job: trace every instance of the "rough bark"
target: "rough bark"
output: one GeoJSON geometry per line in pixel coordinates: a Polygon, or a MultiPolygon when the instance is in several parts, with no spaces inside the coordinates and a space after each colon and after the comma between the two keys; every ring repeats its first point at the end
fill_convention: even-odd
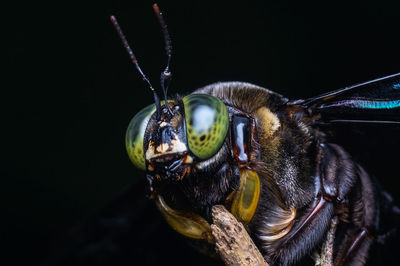
{"type": "Polygon", "coordinates": [[[326,239],[322,246],[320,255],[316,255],[316,262],[315,266],[332,266],[333,264],[333,252],[334,238],[338,222],[338,217],[335,216],[332,220],[331,223],[329,231],[327,233],[326,239]]]}
{"type": "Polygon", "coordinates": [[[216,248],[221,257],[224,261],[226,265],[249,265],[268,266],[268,265],[248,234],[243,225],[235,219],[235,217],[221,205],[213,206],[212,212],[213,218],[213,223],[211,226],[212,233],[216,243],[216,248]]]}

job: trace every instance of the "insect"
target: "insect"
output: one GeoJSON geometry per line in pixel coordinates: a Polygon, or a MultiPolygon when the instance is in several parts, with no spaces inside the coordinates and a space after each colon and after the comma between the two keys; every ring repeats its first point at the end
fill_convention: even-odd
{"type": "Polygon", "coordinates": [[[212,205],[224,204],[236,218],[245,225],[267,262],[273,265],[289,265],[297,263],[309,255],[314,255],[317,263],[328,249],[332,250],[331,260],[334,265],[362,265],[367,261],[371,246],[382,234],[380,226],[386,213],[381,206],[392,204],[389,197],[377,188],[373,179],[352,157],[344,148],[331,140],[335,133],[335,125],[383,125],[400,125],[400,73],[349,87],[304,100],[290,100],[279,94],[252,84],[240,82],[228,82],[212,84],[181,97],[169,98],[167,92],[170,78],[171,43],[166,25],[157,5],[153,5],[164,33],[168,63],[161,75],[161,85],[165,100],[160,101],[156,91],[141,69],[115,18],[111,18],[136,68],[153,93],[155,103],[146,107],[133,117],[128,127],[126,135],[126,145],[129,157],[136,167],[146,172],[148,196],[153,199],[169,225],[179,233],[189,238],[212,242],[210,231],[212,205]]]}

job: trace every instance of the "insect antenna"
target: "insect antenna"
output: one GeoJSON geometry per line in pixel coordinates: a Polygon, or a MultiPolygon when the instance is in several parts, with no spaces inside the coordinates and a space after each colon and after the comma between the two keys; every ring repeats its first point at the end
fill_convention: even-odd
{"type": "Polygon", "coordinates": [[[157,3],[153,4],[153,9],[161,26],[164,37],[166,54],[167,56],[167,65],[163,72],[161,74],[160,80],[162,89],[164,94],[165,104],[169,113],[173,115],[173,113],[168,104],[167,97],[167,93],[168,89],[171,79],[172,75],[169,69],[172,53],[172,46],[171,39],[169,34],[168,29],[162,14],[157,4],[155,4],[157,3]]]}
{"type": "Polygon", "coordinates": [[[121,29],[117,20],[114,16],[110,16],[110,19],[120,38],[132,62],[135,66],[142,78],[148,85],[153,92],[156,108],[157,119],[159,119],[161,115],[161,107],[159,98],[156,92],[151,83],[144,73],[143,72],[138,63],[137,59],[132,50],[124,34],[121,29]]]}

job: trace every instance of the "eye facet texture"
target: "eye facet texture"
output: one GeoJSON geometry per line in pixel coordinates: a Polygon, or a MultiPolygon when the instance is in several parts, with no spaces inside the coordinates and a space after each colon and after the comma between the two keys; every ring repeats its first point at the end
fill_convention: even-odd
{"type": "Polygon", "coordinates": [[[146,128],[149,120],[151,116],[155,110],[155,105],[153,104],[146,107],[140,111],[133,117],[128,126],[126,134],[126,147],[129,157],[134,165],[141,170],[145,170],[146,166],[145,165],[145,160],[143,146],[143,141],[146,128]]]}
{"type": "Polygon", "coordinates": [[[188,141],[189,148],[194,155],[201,159],[206,159],[214,155],[219,150],[225,139],[229,124],[229,118],[227,109],[224,103],[216,97],[204,94],[191,94],[184,97],[183,100],[185,112],[185,118],[188,141]]]}

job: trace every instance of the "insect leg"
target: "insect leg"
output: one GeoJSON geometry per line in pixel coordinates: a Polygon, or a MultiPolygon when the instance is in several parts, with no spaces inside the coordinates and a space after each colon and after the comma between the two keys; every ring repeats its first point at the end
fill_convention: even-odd
{"type": "Polygon", "coordinates": [[[369,248],[373,240],[373,235],[379,222],[376,214],[377,204],[374,196],[374,192],[371,180],[367,173],[360,167],[358,167],[358,181],[355,186],[355,190],[350,197],[350,201],[354,203],[350,207],[347,227],[344,238],[340,244],[338,252],[335,261],[335,265],[364,265],[367,258],[369,248]]]}
{"type": "Polygon", "coordinates": [[[347,246],[343,251],[341,255],[336,258],[335,266],[344,265],[364,265],[367,255],[368,249],[371,243],[372,238],[368,228],[363,227],[359,232],[359,233],[350,238],[348,242],[342,244],[347,246]]]}
{"type": "Polygon", "coordinates": [[[315,198],[310,208],[302,212],[297,219],[291,231],[281,239],[272,243],[267,248],[270,256],[284,265],[290,264],[296,261],[305,255],[308,251],[313,249],[324,237],[327,231],[336,207],[348,193],[353,186],[356,178],[356,167],[345,152],[338,146],[331,144],[318,144],[318,154],[316,158],[314,182],[315,186],[315,198]]]}
{"type": "Polygon", "coordinates": [[[232,117],[232,124],[231,133],[233,157],[234,162],[237,166],[240,173],[240,185],[234,195],[230,210],[239,221],[252,227],[257,224],[260,219],[264,222],[269,222],[264,219],[264,212],[268,212],[268,219],[279,220],[279,224],[273,224],[274,236],[285,234],[285,230],[289,231],[292,221],[295,217],[295,209],[288,209],[283,202],[278,186],[271,176],[266,173],[259,159],[260,154],[256,133],[256,125],[254,119],[243,114],[234,114],[232,117]],[[264,206],[260,207],[259,201],[267,201],[269,206],[264,206]]]}
{"type": "Polygon", "coordinates": [[[239,168],[243,168],[247,166],[250,162],[250,155],[252,135],[252,123],[251,119],[245,116],[239,115],[233,115],[232,120],[232,144],[234,159],[235,163],[239,163],[239,168]]]}
{"type": "Polygon", "coordinates": [[[250,229],[251,233],[255,236],[259,234],[260,224],[268,224],[268,228],[264,227],[268,232],[262,236],[272,239],[280,239],[289,232],[296,216],[296,211],[295,207],[289,208],[285,205],[275,180],[266,172],[262,162],[259,159],[259,148],[258,146],[254,120],[246,115],[240,114],[234,114],[232,118],[232,124],[231,133],[233,157],[234,161],[238,167],[240,174],[240,185],[234,195],[230,210],[233,215],[250,229]]]}
{"type": "Polygon", "coordinates": [[[233,196],[231,207],[231,213],[241,222],[246,225],[251,221],[257,208],[260,194],[260,180],[257,172],[250,168],[250,157],[252,129],[253,121],[248,117],[240,115],[233,115],[232,122],[232,147],[234,158],[234,162],[238,164],[240,175],[240,183],[239,187],[233,196]]]}

